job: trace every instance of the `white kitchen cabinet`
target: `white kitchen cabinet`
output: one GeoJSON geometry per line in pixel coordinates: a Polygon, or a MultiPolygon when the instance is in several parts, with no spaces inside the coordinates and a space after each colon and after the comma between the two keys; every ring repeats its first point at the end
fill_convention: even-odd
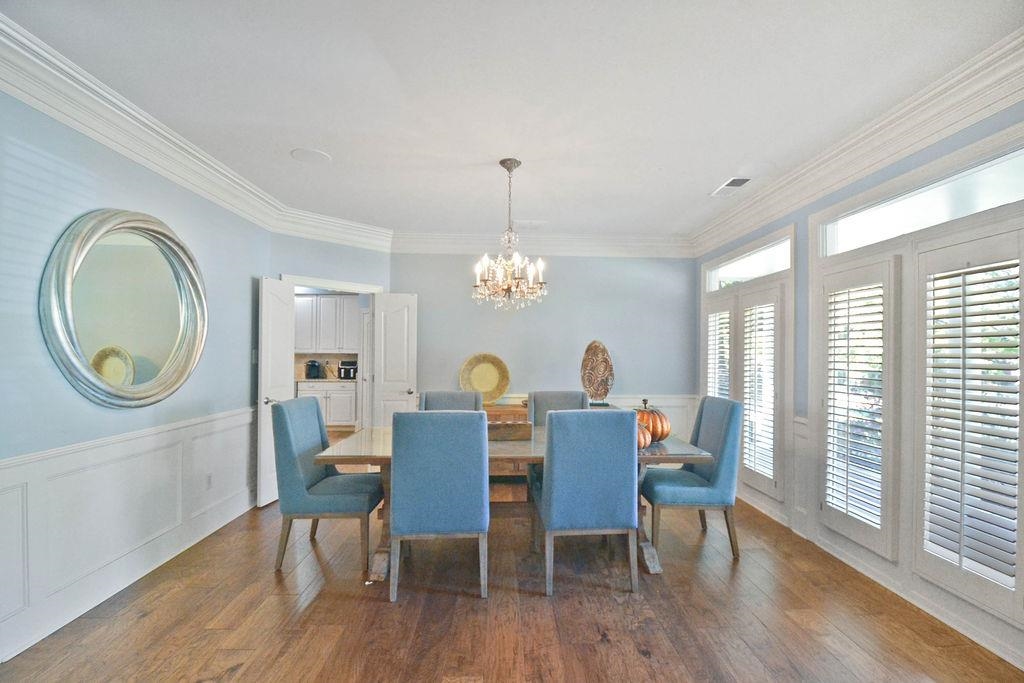
{"type": "Polygon", "coordinates": [[[340,351],[344,353],[360,353],[362,333],[361,314],[357,296],[343,296],[341,313],[342,323],[340,335],[340,351]]]}
{"type": "Polygon", "coordinates": [[[296,295],[296,353],[359,353],[361,341],[361,313],[358,302],[358,297],[353,295],[296,295]]]}
{"type": "Polygon", "coordinates": [[[318,381],[297,381],[296,397],[311,396],[317,399],[324,419],[327,426],[355,426],[357,422],[357,386],[355,381],[338,381],[322,380],[318,381]]]}
{"type": "Polygon", "coordinates": [[[313,295],[296,295],[295,300],[295,353],[307,353],[317,351],[316,331],[317,327],[317,297],[313,295]]]}
{"type": "Polygon", "coordinates": [[[325,419],[327,424],[338,425],[356,425],[356,396],[355,387],[353,383],[346,388],[326,391],[326,402],[327,410],[325,419]]]}
{"type": "Polygon", "coordinates": [[[317,296],[317,319],[316,352],[340,352],[341,337],[343,318],[341,309],[342,298],[338,296],[317,296]]]}

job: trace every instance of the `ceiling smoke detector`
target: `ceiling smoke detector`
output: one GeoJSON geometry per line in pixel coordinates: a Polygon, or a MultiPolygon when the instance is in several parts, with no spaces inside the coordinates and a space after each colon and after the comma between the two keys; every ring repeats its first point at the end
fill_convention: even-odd
{"type": "Polygon", "coordinates": [[[738,191],[743,186],[750,181],[750,178],[745,178],[731,177],[711,193],[710,196],[717,197],[728,196],[738,191]]]}

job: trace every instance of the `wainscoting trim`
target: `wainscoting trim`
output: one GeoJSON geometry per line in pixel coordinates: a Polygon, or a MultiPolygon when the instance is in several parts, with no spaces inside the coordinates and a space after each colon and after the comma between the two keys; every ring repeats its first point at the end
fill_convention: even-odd
{"type": "Polygon", "coordinates": [[[17,457],[0,462],[0,541],[0,576],[7,582],[0,598],[0,662],[4,662],[113,595],[252,507],[253,499],[251,472],[253,465],[255,413],[250,407],[17,457]],[[163,492],[155,500],[129,488],[138,483],[140,472],[146,473],[146,490],[163,492]],[[77,485],[60,493],[60,485],[76,479],[88,482],[85,491],[77,485]]]}

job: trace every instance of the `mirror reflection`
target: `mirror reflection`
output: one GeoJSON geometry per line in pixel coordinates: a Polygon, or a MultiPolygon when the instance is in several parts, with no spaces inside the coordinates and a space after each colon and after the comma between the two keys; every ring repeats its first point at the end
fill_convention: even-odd
{"type": "Polygon", "coordinates": [[[144,384],[158,376],[171,356],[181,330],[182,315],[174,274],[168,261],[155,243],[144,237],[127,231],[115,231],[101,238],[86,254],[74,278],[72,289],[72,307],[75,331],[84,358],[104,381],[114,386],[144,384]]]}

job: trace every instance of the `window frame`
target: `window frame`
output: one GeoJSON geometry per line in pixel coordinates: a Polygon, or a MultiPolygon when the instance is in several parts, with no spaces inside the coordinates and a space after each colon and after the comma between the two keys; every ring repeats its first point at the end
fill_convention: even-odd
{"type": "MultiPolygon", "coordinates": [[[[915,406],[913,422],[915,484],[914,507],[914,570],[916,574],[997,615],[1024,624],[1024,481],[1024,419],[1018,427],[1018,519],[1015,585],[1010,589],[940,558],[924,548],[925,501],[926,479],[925,475],[926,457],[924,442],[926,416],[924,383],[926,376],[926,312],[927,278],[929,274],[1016,258],[1024,263],[1024,200],[952,221],[939,227],[941,231],[917,242],[915,250],[915,270],[913,279],[915,332],[913,346],[915,374],[913,393],[915,406]]],[[[1020,405],[1024,408],[1024,388],[1022,388],[1020,405]]]]}
{"type": "Polygon", "coordinates": [[[770,301],[776,305],[775,376],[775,394],[773,475],[770,479],[749,469],[741,463],[739,482],[779,503],[785,502],[788,482],[795,480],[790,469],[794,466],[792,442],[793,438],[793,357],[794,321],[792,300],[795,257],[795,224],[791,224],[704,263],[701,267],[700,348],[700,395],[707,395],[708,332],[707,327],[708,314],[728,310],[730,318],[730,397],[742,403],[743,333],[743,307],[770,301]],[[786,239],[790,242],[790,265],[788,269],[716,290],[708,290],[708,276],[711,269],[786,239]]]}
{"type": "Polygon", "coordinates": [[[896,560],[899,523],[899,404],[901,368],[898,355],[900,304],[896,289],[900,279],[900,255],[879,258],[875,255],[838,259],[822,268],[818,285],[810,294],[812,315],[810,321],[809,400],[812,441],[817,452],[815,460],[818,469],[817,486],[819,517],[822,524],[888,560],[896,560]],[[882,284],[885,307],[883,322],[883,386],[882,433],[883,453],[881,491],[881,528],[876,528],[829,506],[826,501],[827,469],[827,432],[828,356],[826,343],[815,343],[816,335],[827,342],[828,298],[830,292],[878,283],[882,284]]]}

